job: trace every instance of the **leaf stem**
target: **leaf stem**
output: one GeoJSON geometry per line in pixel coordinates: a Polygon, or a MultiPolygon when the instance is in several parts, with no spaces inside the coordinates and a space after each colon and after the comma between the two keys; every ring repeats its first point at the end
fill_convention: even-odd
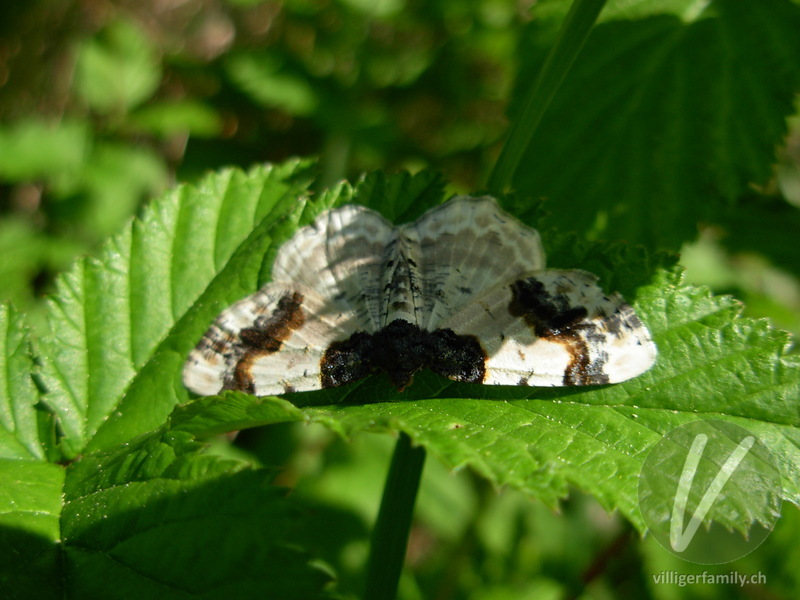
{"type": "Polygon", "coordinates": [[[513,177],[531,140],[554,96],[583,46],[606,1],[607,0],[574,0],[562,26],[557,39],[549,53],[536,79],[527,94],[517,119],[512,123],[510,132],[489,179],[488,186],[491,193],[500,194],[509,189],[513,177]]]}
{"type": "Polygon", "coordinates": [[[421,447],[412,447],[411,438],[402,431],[396,445],[383,493],[381,504],[372,537],[364,600],[394,600],[405,557],[412,516],[425,458],[425,450],[421,447]]]}

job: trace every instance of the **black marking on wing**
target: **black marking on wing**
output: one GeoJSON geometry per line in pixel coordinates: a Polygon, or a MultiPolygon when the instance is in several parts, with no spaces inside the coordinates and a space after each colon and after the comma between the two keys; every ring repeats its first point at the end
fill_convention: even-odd
{"type": "Polygon", "coordinates": [[[323,388],[335,387],[355,381],[377,371],[384,371],[394,386],[401,392],[411,384],[415,373],[423,368],[428,368],[439,374],[457,381],[480,383],[484,381],[486,354],[475,336],[458,335],[449,329],[440,329],[432,332],[423,330],[416,325],[402,319],[397,319],[376,333],[357,332],[345,340],[334,342],[329,346],[320,362],[321,384],[323,388]]]}
{"type": "Polygon", "coordinates": [[[537,337],[547,337],[556,336],[572,328],[589,315],[586,307],[570,305],[568,298],[562,295],[554,296],[549,294],[545,288],[544,284],[534,277],[526,278],[511,283],[512,299],[509,305],[509,311],[512,316],[522,318],[534,331],[537,337]]]}
{"type": "Polygon", "coordinates": [[[522,319],[533,331],[537,337],[561,344],[568,352],[570,359],[564,373],[563,382],[565,386],[600,384],[608,383],[609,379],[604,370],[608,357],[606,352],[600,350],[592,361],[588,343],[601,349],[606,340],[605,335],[597,330],[597,327],[587,320],[588,312],[585,307],[571,305],[567,296],[563,294],[549,294],[543,283],[534,277],[530,277],[511,283],[512,299],[507,307],[512,316],[522,319]]]}

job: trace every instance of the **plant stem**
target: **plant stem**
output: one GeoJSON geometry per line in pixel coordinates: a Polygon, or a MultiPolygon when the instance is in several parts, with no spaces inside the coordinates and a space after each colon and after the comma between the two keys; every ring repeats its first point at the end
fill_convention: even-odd
{"type": "Polygon", "coordinates": [[[528,92],[517,119],[512,123],[511,130],[489,179],[488,186],[490,191],[498,195],[509,188],[513,177],[531,140],[554,96],[583,46],[606,0],[574,0],[559,33],[558,37],[534,83],[528,92]]]}
{"type": "Polygon", "coordinates": [[[401,432],[395,448],[385,486],[377,520],[372,537],[364,600],[394,600],[405,557],[412,516],[425,458],[425,450],[421,447],[412,447],[410,437],[401,432]]]}

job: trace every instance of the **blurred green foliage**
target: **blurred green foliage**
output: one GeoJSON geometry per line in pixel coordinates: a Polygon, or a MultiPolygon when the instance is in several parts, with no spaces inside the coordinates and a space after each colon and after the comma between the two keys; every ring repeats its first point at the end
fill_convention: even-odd
{"type": "Polygon", "coordinates": [[[477,186],[486,169],[486,158],[504,130],[504,108],[511,82],[514,48],[526,10],[501,0],[410,2],[403,0],[369,1],[152,0],[90,4],[41,0],[27,3],[5,3],[0,10],[0,244],[6,262],[0,296],[27,307],[76,254],[89,252],[153,195],[175,181],[193,180],[208,169],[280,160],[293,155],[317,154],[322,158],[320,187],[371,168],[413,167],[433,163],[446,170],[464,187],[477,186]]]}
{"type": "MultiPolygon", "coordinates": [[[[20,308],[30,307],[74,256],[89,252],[154,194],[174,182],[195,180],[205,170],[311,154],[321,156],[319,188],[376,167],[388,170],[435,165],[460,189],[475,190],[485,181],[506,127],[506,110],[518,62],[522,69],[517,88],[524,92],[565,14],[568,2],[547,0],[531,7],[502,0],[381,1],[337,0],[172,0],[120,1],[98,4],[39,0],[0,6],[0,253],[0,299],[12,299],[20,308]]],[[[722,221],[723,229],[713,236],[729,268],[746,271],[753,261],[741,260],[741,252],[763,254],[796,277],[800,270],[793,244],[776,244],[757,230],[738,228],[743,210],[758,220],[785,222],[774,199],[781,193],[797,204],[797,120],[772,183],[743,199],[743,207],[730,212],[730,204],[709,202],[709,181],[701,178],[706,161],[699,145],[689,163],[685,156],[665,171],[671,141],[685,125],[700,135],[707,122],[720,124],[709,135],[718,141],[728,122],[706,118],[723,97],[738,99],[742,89],[757,93],[756,76],[775,73],[792,90],[791,50],[776,43],[775,27],[720,13],[693,23],[699,7],[687,0],[610,4],[603,12],[599,29],[555,104],[529,156],[516,184],[559,203],[568,197],[593,209],[554,223],[603,235],[692,241],[697,219],[722,221]],[[619,213],[619,207],[592,204],[597,191],[611,187],[634,198],[652,195],[630,176],[638,174],[655,184],[649,213],[619,213]],[[671,121],[642,132],[629,127],[644,118],[638,88],[653,111],[657,103],[678,105],[682,88],[698,101],[681,112],[665,112],[671,121]],[[753,39],[759,54],[740,54],[733,45],[706,45],[699,31],[716,29],[737,27],[753,39]],[[655,14],[672,29],[674,61],[661,56],[663,34],[655,14]],[[608,36],[634,45],[619,56],[603,54],[608,36]],[[701,75],[726,69],[752,75],[715,82],[701,75]],[[721,97],[690,88],[719,85],[721,97]],[[607,153],[609,135],[618,140],[619,151],[607,153]],[[649,30],[654,32],[652,52],[646,44],[649,30]],[[742,249],[740,236],[757,243],[742,249]]],[[[751,302],[753,314],[770,316],[797,334],[797,281],[785,283],[776,298],[736,280],[714,290],[734,293],[751,302]]],[[[747,177],[721,187],[728,199],[752,182],[747,177]]],[[[727,142],[729,148],[739,147],[751,169],[764,169],[746,158],[751,142],[727,142]]],[[[760,152],[770,152],[773,136],[759,138],[760,152]]],[[[776,27],[792,22],[765,11],[776,27]]],[[[770,2],[787,14],[789,4],[770,2]]],[[[765,104],[754,95],[749,108],[765,104]]],[[[705,153],[725,154],[709,144],[705,153]]]]}
{"type": "MultiPolygon", "coordinates": [[[[88,253],[148,199],[176,181],[193,181],[206,170],[314,154],[321,158],[318,188],[374,168],[390,170],[435,165],[461,190],[476,190],[487,178],[507,125],[506,110],[519,64],[518,92],[528,87],[566,12],[566,1],[544,0],[534,7],[504,0],[416,0],[144,0],[93,4],[39,0],[0,6],[0,250],[4,257],[0,299],[12,299],[21,309],[32,306],[76,255],[88,253]]],[[[516,186],[560,204],[566,202],[592,210],[553,211],[555,225],[646,243],[650,240],[691,242],[698,222],[721,221],[723,229],[713,236],[729,269],[746,270],[755,263],[740,258],[742,253],[799,255],[788,244],[775,244],[759,229],[739,230],[743,210],[763,223],[783,209],[774,201],[782,193],[797,205],[797,120],[786,148],[770,156],[781,115],[766,108],[794,85],[797,61],[782,30],[792,31],[791,3],[771,0],[758,18],[738,17],[743,11],[711,10],[706,19],[694,20],[700,7],[688,0],[611,3],[528,152],[516,186]],[[763,113],[748,126],[707,89],[721,90],[732,103],[742,97],[741,109],[763,113]],[[752,180],[770,164],[779,164],[772,184],[752,180]],[[694,138],[692,154],[674,151],[680,135],[694,138]],[[740,199],[741,210],[709,200],[716,196],[740,199]],[[734,160],[744,171],[719,167],[720,160],[734,160]],[[752,182],[761,185],[759,194],[742,194],[752,182]],[[739,235],[759,243],[741,249],[739,235]],[[704,170],[725,175],[714,184],[704,170]],[[739,50],[723,41],[735,33],[739,50]],[[616,139],[617,151],[608,152],[607,139],[616,139]],[[739,72],[743,77],[725,78],[724,72],[739,72]],[[636,198],[648,198],[634,213],[636,198]],[[612,39],[620,51],[606,52],[612,39]],[[659,45],[666,34],[675,41],[659,45]],[[719,72],[719,82],[705,75],[719,72]]],[[[791,274],[775,297],[738,279],[716,289],[751,301],[751,314],[769,316],[798,335],[798,262],[776,259],[791,274]]]]}

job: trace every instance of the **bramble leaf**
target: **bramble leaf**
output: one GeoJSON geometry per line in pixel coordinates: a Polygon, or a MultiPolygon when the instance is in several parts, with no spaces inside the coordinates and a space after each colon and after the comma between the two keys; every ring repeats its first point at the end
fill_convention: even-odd
{"type": "Polygon", "coordinates": [[[309,162],[293,161],[281,166],[256,168],[248,174],[233,169],[208,177],[196,187],[178,187],[146,210],[145,215],[107,242],[99,258],[83,260],[57,281],[57,291],[49,305],[50,334],[37,342],[42,364],[41,378],[46,390],[44,401],[57,416],[63,435],[63,451],[69,458],[82,451],[106,448],[161,426],[174,405],[189,398],[180,381],[181,364],[196,338],[221,308],[258,287],[263,259],[293,230],[306,209],[306,189],[310,181],[309,162]],[[207,285],[217,294],[209,298],[207,285]],[[187,331],[185,318],[192,313],[187,331]]]}
{"type": "MultiPolygon", "coordinates": [[[[748,192],[752,183],[763,183],[771,176],[776,147],[781,143],[800,83],[800,35],[800,6],[786,0],[759,0],[740,3],[710,2],[698,13],[695,3],[672,2],[668,13],[662,3],[617,3],[604,13],[546,113],[514,179],[516,189],[544,197],[552,215],[549,224],[598,238],[623,239],[650,247],[678,250],[682,242],[695,238],[697,221],[713,221],[727,204],[748,192]]],[[[523,93],[540,67],[549,46],[553,19],[541,18],[529,24],[519,55],[525,58],[519,80],[519,93],[523,93]]],[[[546,3],[540,8],[546,11],[564,3],[546,3]]]]}
{"type": "Polygon", "coordinates": [[[30,352],[28,335],[23,321],[17,313],[8,306],[0,305],[0,459],[43,460],[45,452],[39,441],[35,406],[39,400],[39,394],[31,377],[34,365],[30,352]]]}

